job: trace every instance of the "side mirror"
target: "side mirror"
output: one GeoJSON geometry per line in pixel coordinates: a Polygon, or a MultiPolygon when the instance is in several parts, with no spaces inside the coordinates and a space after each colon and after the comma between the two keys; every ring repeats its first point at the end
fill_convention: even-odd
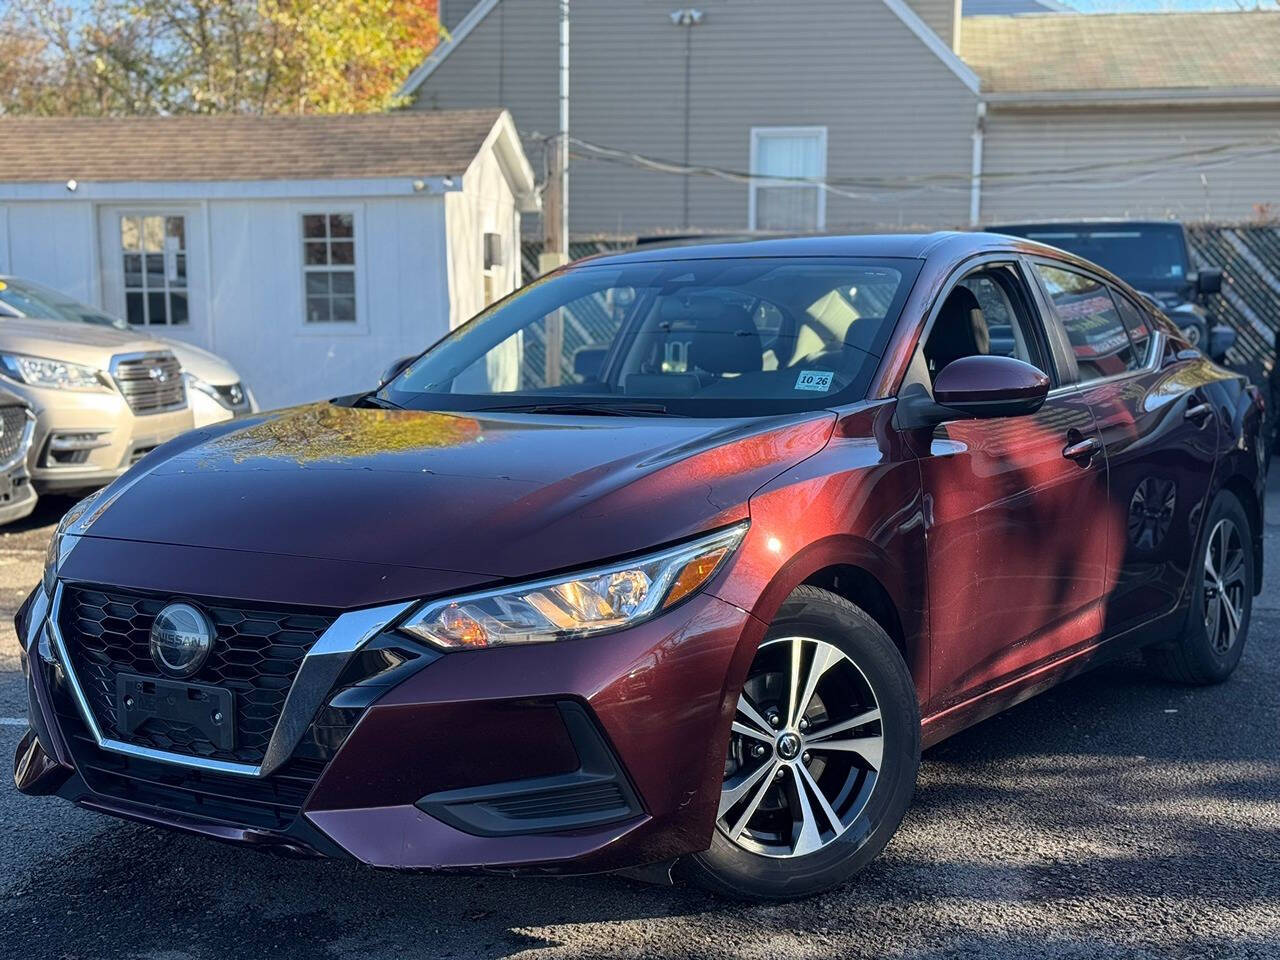
{"type": "Polygon", "coordinates": [[[573,374],[583,380],[593,380],[598,379],[609,349],[608,345],[588,344],[576,350],[573,355],[572,362],[573,374]]]}
{"type": "Polygon", "coordinates": [[[390,364],[383,372],[379,381],[379,386],[385,385],[398,376],[418,357],[412,356],[402,357],[390,364]]]}
{"type": "Polygon", "coordinates": [[[1017,416],[1035,413],[1044,403],[1051,385],[1048,376],[1036,367],[1015,358],[995,355],[974,355],[960,358],[947,365],[937,376],[934,385],[934,400],[939,405],[973,418],[988,418],[1017,416]]]}
{"type": "Polygon", "coordinates": [[[1231,327],[1225,324],[1215,324],[1211,329],[1208,337],[1207,354],[1213,361],[1220,364],[1225,362],[1227,352],[1234,346],[1237,338],[1236,331],[1231,327]]]}
{"type": "Polygon", "coordinates": [[[1203,268],[1198,271],[1196,278],[1196,286],[1198,293],[1205,295],[1218,294],[1222,289],[1223,271],[1218,268],[1203,268]]]}

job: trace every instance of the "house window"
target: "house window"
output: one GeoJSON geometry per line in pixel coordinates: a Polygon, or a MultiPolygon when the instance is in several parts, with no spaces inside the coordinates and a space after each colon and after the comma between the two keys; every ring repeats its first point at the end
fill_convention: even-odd
{"type": "Polygon", "coordinates": [[[751,129],[750,170],[753,178],[750,185],[749,228],[755,230],[796,231],[815,231],[825,228],[825,192],[820,183],[826,177],[826,154],[827,132],[825,127],[757,127],[751,129]]]}
{"type": "Polygon", "coordinates": [[[126,314],[129,323],[137,326],[183,325],[189,322],[187,267],[186,228],[184,215],[149,215],[121,216],[120,223],[126,314]]]}
{"type": "Polygon", "coordinates": [[[356,263],[354,215],[350,213],[318,213],[302,215],[303,247],[303,264],[307,323],[356,323],[355,271],[356,263]]]}

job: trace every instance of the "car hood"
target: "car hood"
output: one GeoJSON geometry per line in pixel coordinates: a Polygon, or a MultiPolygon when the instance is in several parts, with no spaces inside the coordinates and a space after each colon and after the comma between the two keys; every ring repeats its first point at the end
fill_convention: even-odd
{"type": "Polygon", "coordinates": [[[84,365],[99,369],[107,369],[113,356],[126,353],[169,350],[166,343],[107,326],[67,321],[2,317],[0,321],[0,351],[45,357],[84,365]]]}
{"type": "Polygon", "coordinates": [[[181,341],[165,338],[163,343],[172,351],[179,361],[184,371],[209,384],[219,386],[227,386],[240,382],[240,376],[231,364],[222,358],[206,350],[181,341]]]}
{"type": "Polygon", "coordinates": [[[753,421],[450,413],[359,409],[323,403],[294,408],[189,434],[154,453],[103,493],[85,536],[473,573],[497,579],[525,577],[628,555],[745,518],[749,496],[770,480],[823,447],[836,417],[827,411],[753,421]]]}

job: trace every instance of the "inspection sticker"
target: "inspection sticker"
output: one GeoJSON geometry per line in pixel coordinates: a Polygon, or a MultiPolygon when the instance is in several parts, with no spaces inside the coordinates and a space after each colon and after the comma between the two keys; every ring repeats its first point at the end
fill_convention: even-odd
{"type": "Polygon", "coordinates": [[[830,388],[833,378],[833,373],[828,371],[810,371],[806,370],[800,372],[795,386],[796,390],[827,392],[830,388]]]}

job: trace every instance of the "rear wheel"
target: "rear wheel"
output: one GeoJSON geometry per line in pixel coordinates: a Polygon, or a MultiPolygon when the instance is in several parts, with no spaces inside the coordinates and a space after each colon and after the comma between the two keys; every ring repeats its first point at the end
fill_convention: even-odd
{"type": "Polygon", "coordinates": [[[1206,520],[1201,560],[1192,572],[1192,597],[1186,625],[1177,639],[1146,649],[1145,656],[1150,667],[1163,678],[1188,684],[1212,684],[1224,681],[1233,673],[1243,653],[1250,622],[1254,580],[1253,543],[1248,516],[1237,498],[1228,491],[1221,491],[1214,500],[1206,520]]]}
{"type": "Polygon", "coordinates": [[[739,700],[726,759],[718,821],[710,849],[681,864],[687,877],[719,894],[745,899],[785,899],[816,893],[844,882],[878,854],[896,830],[910,802],[919,761],[920,735],[916,692],[904,662],[890,638],[865,612],[836,595],[805,585],[787,601],[756,654],[739,700]]]}

